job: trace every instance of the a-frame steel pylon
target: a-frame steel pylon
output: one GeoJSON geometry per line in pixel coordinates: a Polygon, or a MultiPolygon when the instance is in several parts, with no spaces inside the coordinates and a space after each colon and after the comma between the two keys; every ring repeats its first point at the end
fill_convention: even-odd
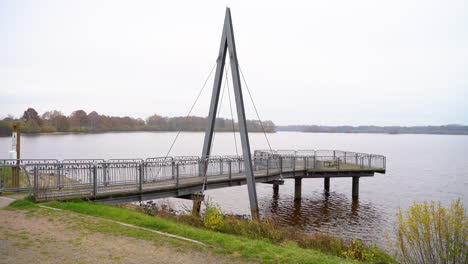
{"type": "MultiPolygon", "coordinates": [[[[215,77],[210,106],[202,154],[202,158],[208,158],[210,155],[214,128],[221,89],[222,80],[227,52],[229,50],[231,69],[238,119],[245,169],[251,211],[253,219],[259,219],[259,213],[254,175],[253,172],[249,138],[247,128],[245,111],[240,78],[238,62],[235,43],[230,9],[226,8],[226,11],[218,58],[215,77]]],[[[204,168],[202,173],[206,173],[206,168],[204,168]]]]}

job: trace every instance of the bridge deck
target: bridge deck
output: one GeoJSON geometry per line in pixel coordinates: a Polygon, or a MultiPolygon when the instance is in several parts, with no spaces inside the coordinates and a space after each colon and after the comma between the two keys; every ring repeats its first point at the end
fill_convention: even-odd
{"type": "MultiPolygon", "coordinates": [[[[26,189],[31,189],[36,200],[69,199],[73,197],[79,197],[117,203],[150,199],[182,196],[200,191],[204,189],[213,189],[246,184],[246,178],[241,157],[219,157],[202,160],[198,158],[188,157],[176,157],[174,158],[159,158],[143,160],[134,159],[128,160],[65,160],[61,162],[51,160],[47,161],[24,161],[19,167],[23,176],[23,182],[27,183],[26,189]],[[206,170],[206,176],[200,176],[205,174],[200,172],[206,170]]],[[[274,154],[262,152],[254,154],[254,175],[257,182],[270,182],[290,178],[356,177],[372,176],[376,173],[385,173],[385,156],[358,153],[333,151],[333,155],[319,155],[315,150],[313,155],[283,154],[274,154]]],[[[5,160],[0,167],[0,191],[13,189],[5,183],[5,176],[8,169],[12,170],[15,166],[5,160]]]]}

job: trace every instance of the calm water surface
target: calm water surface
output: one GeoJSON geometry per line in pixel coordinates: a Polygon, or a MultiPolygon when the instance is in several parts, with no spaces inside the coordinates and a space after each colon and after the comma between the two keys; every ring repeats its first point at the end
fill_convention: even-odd
{"type": "MultiPolygon", "coordinates": [[[[268,135],[273,149],[332,149],[379,154],[387,156],[387,173],[360,179],[360,198],[358,202],[351,202],[351,178],[331,179],[331,195],[325,198],[322,179],[303,179],[303,199],[296,203],[293,196],[294,184],[293,180],[286,180],[285,185],[281,186],[278,197],[273,195],[272,186],[267,184],[257,184],[258,196],[262,215],[272,216],[285,225],[291,225],[307,232],[316,231],[323,231],[347,237],[374,241],[384,245],[384,233],[390,231],[398,207],[406,208],[415,201],[433,200],[440,201],[446,205],[455,199],[460,198],[466,207],[468,203],[468,136],[426,135],[347,134],[280,132],[268,135]]],[[[78,134],[22,136],[22,158],[54,158],[58,159],[73,158],[141,158],[165,156],[176,133],[132,132],[128,133],[78,134]]],[[[249,214],[247,186],[241,186],[208,191],[206,193],[210,199],[220,205],[225,212],[237,214],[249,214]]],[[[200,155],[203,141],[203,133],[187,132],[180,135],[171,155],[200,155]]],[[[236,154],[232,133],[216,133],[213,149],[213,155],[229,155],[236,154]]],[[[263,134],[251,133],[251,141],[252,149],[268,149],[263,134]]],[[[6,158],[11,142],[10,138],[0,138],[0,158],[6,158]]],[[[189,206],[191,202],[179,199],[169,199],[177,207],[189,206]]]]}

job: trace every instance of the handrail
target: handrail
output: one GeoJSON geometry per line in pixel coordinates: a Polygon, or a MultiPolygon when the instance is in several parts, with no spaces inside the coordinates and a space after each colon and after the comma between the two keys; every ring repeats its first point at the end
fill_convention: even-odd
{"type": "MultiPolygon", "coordinates": [[[[86,192],[88,185],[93,187],[93,194],[97,194],[105,188],[124,188],[119,186],[133,186],[137,189],[143,191],[148,184],[163,181],[173,181],[178,184],[185,178],[194,178],[227,177],[231,179],[245,173],[245,169],[242,156],[213,156],[206,158],[194,156],[176,156],[172,157],[140,159],[66,159],[62,160],[48,159],[38,159],[0,160],[0,190],[17,190],[32,189],[31,185],[25,186],[27,182],[35,183],[35,179],[41,183],[35,186],[36,190],[47,192],[65,189],[70,193],[79,192],[86,192]],[[20,181],[12,181],[12,168],[20,168],[20,181]]],[[[290,150],[268,151],[257,150],[252,157],[254,175],[276,175],[291,172],[295,175],[301,171],[325,171],[364,170],[378,172],[385,172],[386,166],[386,157],[382,155],[333,150],[290,150]]]]}

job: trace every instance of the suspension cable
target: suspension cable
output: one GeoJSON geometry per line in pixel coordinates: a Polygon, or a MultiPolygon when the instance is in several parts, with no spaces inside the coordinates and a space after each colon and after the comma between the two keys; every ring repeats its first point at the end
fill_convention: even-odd
{"type": "MultiPolygon", "coordinates": [[[[188,118],[193,110],[203,91],[206,86],[206,85],[214,70],[216,65],[216,63],[215,63],[212,68],[202,87],[199,92],[188,113],[184,119],[184,122],[188,118]]],[[[168,151],[165,156],[166,159],[169,155],[172,149],[180,134],[182,129],[180,128],[177,133],[168,151]]]]}
{"type": "Polygon", "coordinates": [[[272,154],[273,152],[268,138],[264,127],[259,115],[257,108],[254,101],[247,83],[244,76],[242,69],[239,64],[239,66],[240,72],[244,83],[247,89],[250,99],[252,103],[257,116],[258,120],[260,123],[264,135],[268,145],[271,152],[272,154]]]}

